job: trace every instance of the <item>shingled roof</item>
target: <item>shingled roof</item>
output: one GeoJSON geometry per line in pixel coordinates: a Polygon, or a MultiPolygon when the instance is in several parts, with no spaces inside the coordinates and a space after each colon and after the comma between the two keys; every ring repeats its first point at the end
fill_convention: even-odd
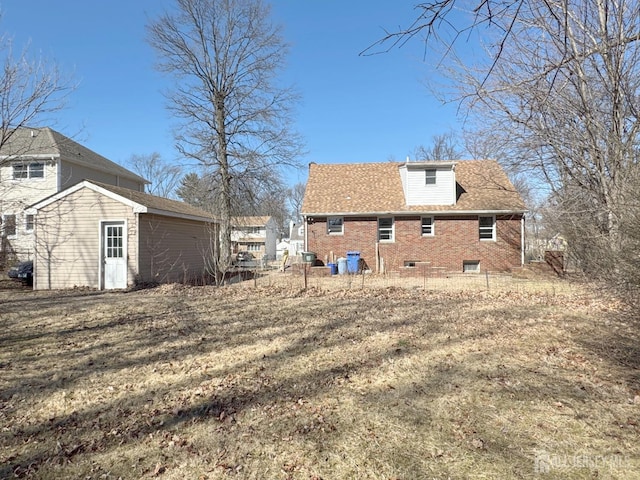
{"type": "Polygon", "coordinates": [[[14,131],[0,150],[0,156],[13,159],[28,158],[41,158],[46,157],[57,158],[71,163],[136,181],[142,183],[149,183],[147,180],[125,168],[87,148],[62,134],[48,127],[40,128],[31,128],[23,127],[14,131]]]}
{"type": "Polygon", "coordinates": [[[82,188],[87,188],[107,195],[131,206],[137,211],[141,213],[153,213],[161,215],[183,218],[214,223],[215,221],[211,214],[205,211],[184,202],[164,198],[125,188],[88,180],[85,180],[75,185],[53,195],[31,206],[30,209],[39,209],[82,188]]]}
{"type": "Polygon", "coordinates": [[[522,199],[496,160],[468,160],[456,162],[455,173],[459,195],[455,205],[406,205],[399,169],[405,162],[342,164],[309,164],[309,176],[301,211],[305,215],[390,214],[444,212],[524,212],[526,208],[522,199]]]}

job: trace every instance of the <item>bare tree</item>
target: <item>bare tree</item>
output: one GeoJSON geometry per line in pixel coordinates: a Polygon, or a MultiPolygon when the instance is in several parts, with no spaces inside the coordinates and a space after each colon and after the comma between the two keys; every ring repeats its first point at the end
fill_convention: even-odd
{"type": "Polygon", "coordinates": [[[630,189],[630,180],[637,178],[640,137],[640,46],[638,35],[640,8],[636,1],[624,0],[615,4],[608,0],[591,0],[575,3],[558,0],[519,11],[509,22],[511,35],[508,44],[502,45],[499,61],[493,63],[491,75],[466,70],[459,78],[463,80],[462,97],[483,119],[485,135],[508,140],[507,160],[519,171],[547,186],[551,202],[556,208],[556,227],[566,238],[580,266],[590,273],[617,278],[632,260],[627,243],[628,236],[622,234],[633,208],[637,208],[637,202],[626,194],[630,189]]]}
{"type": "Polygon", "coordinates": [[[176,0],[177,8],[161,16],[148,26],[149,41],[158,54],[158,69],[175,77],[176,83],[168,96],[169,108],[182,122],[176,136],[179,151],[186,157],[194,160],[207,169],[207,174],[215,177],[221,236],[217,269],[223,273],[231,264],[231,220],[233,200],[232,179],[267,171],[274,172],[278,166],[295,163],[300,151],[300,140],[290,129],[291,108],[297,99],[291,88],[282,88],[277,85],[276,76],[283,66],[288,49],[281,36],[280,29],[269,21],[270,10],[259,0],[176,0]]]}
{"type": "MultiPolygon", "coordinates": [[[[13,40],[5,35],[0,38],[0,54],[2,58],[2,69],[0,76],[0,149],[7,143],[15,131],[21,127],[33,127],[36,122],[50,121],[52,116],[64,107],[68,96],[75,86],[70,79],[62,74],[56,64],[37,57],[30,57],[28,45],[18,54],[14,54],[13,40]]],[[[11,158],[0,158],[0,167],[11,158]]]]}
{"type": "Polygon", "coordinates": [[[151,182],[147,187],[147,193],[168,198],[176,198],[176,189],[179,185],[182,177],[182,169],[179,165],[175,165],[164,161],[159,153],[155,152],[149,155],[132,155],[129,161],[134,172],[151,182]]]}
{"type": "Polygon", "coordinates": [[[456,137],[452,131],[447,133],[432,135],[432,144],[426,147],[422,145],[416,148],[414,155],[417,160],[457,160],[462,154],[462,152],[458,145],[456,137]]]}
{"type": "Polygon", "coordinates": [[[301,210],[305,192],[306,188],[306,183],[298,182],[292,187],[288,190],[287,195],[288,201],[291,211],[290,216],[297,222],[301,222],[302,220],[301,210]]]}

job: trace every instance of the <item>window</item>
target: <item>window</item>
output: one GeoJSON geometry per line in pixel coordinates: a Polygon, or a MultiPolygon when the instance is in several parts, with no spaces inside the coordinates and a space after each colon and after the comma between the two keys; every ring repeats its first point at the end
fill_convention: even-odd
{"type": "Polygon", "coordinates": [[[421,230],[422,236],[433,236],[434,234],[434,221],[433,217],[422,217],[421,224],[421,230]]]}
{"type": "Polygon", "coordinates": [[[383,218],[378,218],[378,240],[390,242],[394,241],[394,221],[393,217],[387,217],[383,218]]]}
{"type": "Polygon", "coordinates": [[[434,169],[427,169],[425,172],[425,184],[428,185],[435,185],[436,183],[436,170],[434,169]]]}
{"type": "Polygon", "coordinates": [[[25,230],[28,231],[33,231],[34,227],[34,215],[32,214],[27,214],[25,220],[25,230]]]}
{"type": "Polygon", "coordinates": [[[328,217],[327,222],[327,234],[343,234],[344,230],[343,229],[343,217],[328,217]]]}
{"type": "Polygon", "coordinates": [[[248,243],[246,247],[247,247],[247,251],[252,252],[257,252],[261,250],[262,244],[260,243],[251,242],[253,243],[248,243]]]}
{"type": "Polygon", "coordinates": [[[40,178],[44,178],[44,163],[40,162],[32,162],[30,163],[19,163],[13,164],[13,179],[25,179],[40,178]]]}
{"type": "Polygon", "coordinates": [[[124,258],[123,241],[123,226],[107,226],[106,233],[106,258],[124,258]]]}
{"type": "Polygon", "coordinates": [[[480,271],[480,262],[477,260],[466,260],[464,261],[463,262],[463,273],[479,273],[480,271]]]}
{"type": "Polygon", "coordinates": [[[479,236],[480,240],[495,240],[495,218],[491,216],[485,217],[479,217],[479,236]]]}
{"type": "Polygon", "coordinates": [[[16,236],[16,217],[15,213],[10,215],[3,215],[3,227],[2,232],[3,236],[8,237],[16,236]]]}

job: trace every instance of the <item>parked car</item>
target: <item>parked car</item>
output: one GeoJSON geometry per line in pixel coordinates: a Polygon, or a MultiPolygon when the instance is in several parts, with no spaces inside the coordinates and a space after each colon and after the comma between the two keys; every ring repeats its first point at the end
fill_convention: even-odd
{"type": "Polygon", "coordinates": [[[33,285],[33,261],[25,261],[19,263],[15,266],[9,269],[7,273],[9,277],[13,279],[21,282],[27,285],[33,285]]]}
{"type": "Polygon", "coordinates": [[[253,254],[247,251],[241,251],[237,253],[236,257],[236,261],[239,263],[253,260],[254,258],[253,254]]]}

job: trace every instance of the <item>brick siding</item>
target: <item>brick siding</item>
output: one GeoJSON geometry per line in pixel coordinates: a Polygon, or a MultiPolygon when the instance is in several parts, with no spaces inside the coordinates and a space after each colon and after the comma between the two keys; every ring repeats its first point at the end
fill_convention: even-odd
{"type": "MultiPolygon", "coordinates": [[[[479,261],[481,271],[508,271],[521,265],[521,215],[496,216],[496,241],[479,239],[479,222],[477,216],[434,216],[434,236],[421,236],[421,216],[394,216],[395,238],[393,242],[379,242],[379,256],[384,259],[385,270],[406,272],[410,268],[405,268],[405,261],[425,262],[429,269],[452,272],[463,272],[463,261],[479,261]]],[[[377,217],[344,217],[344,235],[327,234],[326,218],[313,217],[312,223],[308,224],[308,250],[316,253],[317,259],[325,263],[332,260],[331,255],[335,258],[346,257],[347,251],[360,251],[360,257],[372,271],[376,270],[377,217]]],[[[416,273],[424,269],[424,265],[417,264],[416,273]]]]}

